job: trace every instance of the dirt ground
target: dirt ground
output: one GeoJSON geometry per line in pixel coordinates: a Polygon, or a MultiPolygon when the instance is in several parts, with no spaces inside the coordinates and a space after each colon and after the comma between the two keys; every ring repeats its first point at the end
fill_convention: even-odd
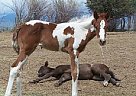
{"type": "MultiPolygon", "coordinates": [[[[108,87],[103,87],[103,86],[100,82],[89,80],[80,80],[78,86],[79,84],[79,89],[82,89],[79,92],[79,96],[136,96],[136,32],[129,33],[127,32],[121,33],[117,32],[119,33],[108,33],[107,38],[107,45],[103,48],[104,54],[103,56],[100,48],[98,44],[97,38],[95,38],[88,43],[84,52],[81,53],[79,59],[80,63],[104,63],[111,68],[117,77],[123,81],[119,82],[121,83],[121,87],[116,87],[111,84],[110,83],[108,87]]],[[[37,48],[34,52],[29,58],[28,62],[24,68],[22,74],[22,80],[23,96],[70,96],[71,94],[71,81],[65,82],[62,86],[58,87],[54,87],[54,85],[55,81],[44,81],[43,83],[35,84],[29,84],[28,82],[36,78],[38,68],[47,60],[50,62],[49,66],[54,67],[55,67],[62,64],[70,64],[70,59],[67,53],[49,51],[45,49],[40,49],[40,47],[37,47],[37,48]]],[[[3,96],[7,85],[10,66],[15,60],[17,58],[17,54],[15,52],[12,48],[11,43],[12,37],[12,33],[8,32],[4,32],[6,33],[0,33],[0,96],[3,96]]],[[[11,96],[15,96],[16,90],[15,84],[14,82],[14,87],[12,93],[14,94],[11,96]]]]}

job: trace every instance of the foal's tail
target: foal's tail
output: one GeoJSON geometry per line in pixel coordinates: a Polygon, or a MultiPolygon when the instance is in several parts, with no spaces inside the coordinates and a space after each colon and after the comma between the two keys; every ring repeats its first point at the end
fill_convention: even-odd
{"type": "Polygon", "coordinates": [[[113,78],[117,81],[122,81],[120,79],[116,78],[114,73],[110,70],[109,69],[109,73],[111,76],[113,78]]]}
{"type": "Polygon", "coordinates": [[[18,43],[18,35],[21,28],[21,26],[20,26],[18,27],[17,27],[15,32],[13,33],[12,42],[13,49],[19,54],[19,48],[20,50],[18,43]]]}

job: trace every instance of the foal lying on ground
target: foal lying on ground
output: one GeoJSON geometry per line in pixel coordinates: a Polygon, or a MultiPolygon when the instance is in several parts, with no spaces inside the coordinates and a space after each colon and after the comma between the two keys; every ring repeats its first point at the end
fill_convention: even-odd
{"type": "MultiPolygon", "coordinates": [[[[79,67],[80,72],[79,74],[79,78],[77,79],[82,80],[90,80],[103,81],[103,85],[107,87],[109,82],[113,84],[114,85],[118,86],[120,85],[118,81],[120,81],[120,80],[116,78],[114,74],[106,65],[102,64],[80,64],[79,67]]],[[[67,81],[72,79],[71,74],[70,65],[60,65],[55,68],[52,68],[48,67],[48,61],[46,61],[44,66],[41,66],[39,70],[38,71],[38,78],[35,80],[29,82],[32,83],[37,83],[42,80],[45,79],[49,78],[50,77],[54,77],[59,80],[58,81],[58,82],[53,85],[56,87],[57,87],[61,85],[63,83],[67,81]]]]}

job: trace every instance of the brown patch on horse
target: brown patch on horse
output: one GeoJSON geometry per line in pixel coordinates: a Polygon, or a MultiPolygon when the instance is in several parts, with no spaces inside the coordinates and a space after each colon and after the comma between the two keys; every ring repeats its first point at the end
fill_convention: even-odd
{"type": "Polygon", "coordinates": [[[49,28],[53,33],[53,31],[56,27],[57,25],[53,23],[49,23],[49,28]]]}
{"type": "Polygon", "coordinates": [[[68,53],[72,51],[73,49],[74,38],[71,37],[67,39],[64,41],[64,46],[61,50],[64,52],[67,52],[68,53]]]}
{"type": "Polygon", "coordinates": [[[56,36],[54,38],[53,35],[52,36],[54,30],[57,26],[57,25],[53,23],[48,23],[50,24],[44,24],[44,27],[41,33],[41,38],[40,43],[42,43],[42,46],[40,47],[44,48],[54,51],[59,51],[59,43],[56,36]]]}
{"type": "Polygon", "coordinates": [[[64,33],[65,35],[69,34],[73,35],[74,33],[74,28],[71,28],[69,25],[65,30],[64,28],[64,33]]]}
{"type": "Polygon", "coordinates": [[[84,52],[85,47],[89,41],[95,37],[96,36],[96,32],[89,32],[91,31],[90,29],[86,37],[86,40],[82,40],[80,44],[78,49],[77,49],[80,54],[83,50],[84,52]],[[91,36],[91,37],[90,38],[90,36],[91,36]]]}

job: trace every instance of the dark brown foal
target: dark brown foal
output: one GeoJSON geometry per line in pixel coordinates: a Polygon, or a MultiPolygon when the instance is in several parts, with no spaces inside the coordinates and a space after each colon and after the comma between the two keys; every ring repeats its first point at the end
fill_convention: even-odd
{"type": "MultiPolygon", "coordinates": [[[[102,64],[79,64],[79,71],[80,71],[78,79],[81,80],[90,80],[103,81],[103,85],[106,86],[108,86],[108,82],[112,83],[114,85],[119,86],[119,82],[117,81],[121,81],[120,80],[116,78],[114,74],[106,65],[102,64]]],[[[48,79],[50,77],[54,77],[59,81],[54,85],[57,87],[59,86],[64,82],[68,81],[72,79],[71,74],[70,65],[60,65],[55,68],[52,68],[48,67],[48,61],[46,61],[44,66],[43,67],[42,65],[38,71],[38,78],[32,81],[29,82],[32,83],[37,83],[44,79],[48,79]]]]}

